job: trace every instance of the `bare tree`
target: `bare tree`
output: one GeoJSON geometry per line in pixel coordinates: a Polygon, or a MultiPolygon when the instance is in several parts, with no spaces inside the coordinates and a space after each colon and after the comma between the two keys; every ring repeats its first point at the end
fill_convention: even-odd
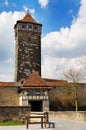
{"type": "Polygon", "coordinates": [[[66,72],[65,70],[64,75],[65,79],[69,81],[70,83],[67,84],[66,82],[66,90],[67,94],[69,90],[70,91],[69,95],[71,96],[72,95],[74,97],[75,101],[75,110],[78,111],[78,108],[80,96],[79,93],[80,95],[79,88],[79,84],[82,79],[82,71],[81,73],[82,70],[78,68],[72,67],[70,67],[66,72]]]}
{"type": "Polygon", "coordinates": [[[82,71],[84,82],[86,82],[86,54],[80,61],[81,66],[82,70],[82,71]]]}
{"type": "Polygon", "coordinates": [[[64,76],[69,82],[78,83],[83,80],[81,79],[83,78],[82,75],[82,70],[78,68],[74,67],[70,67],[67,71],[64,72],[64,76]]]}
{"type": "Polygon", "coordinates": [[[86,71],[86,54],[81,61],[81,65],[82,64],[85,71],[86,71]]]}

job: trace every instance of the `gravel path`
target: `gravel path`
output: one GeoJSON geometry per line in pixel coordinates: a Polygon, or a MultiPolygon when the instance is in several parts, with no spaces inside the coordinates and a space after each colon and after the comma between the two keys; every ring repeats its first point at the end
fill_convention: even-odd
{"type": "MultiPolygon", "coordinates": [[[[86,122],[81,121],[83,122],[79,121],[68,120],[58,119],[49,119],[55,122],[56,124],[56,128],[44,128],[42,129],[40,124],[33,124],[29,125],[29,129],[28,130],[86,130],[86,122]]],[[[21,126],[0,126],[0,130],[27,130],[26,127],[25,125],[21,126]]]]}

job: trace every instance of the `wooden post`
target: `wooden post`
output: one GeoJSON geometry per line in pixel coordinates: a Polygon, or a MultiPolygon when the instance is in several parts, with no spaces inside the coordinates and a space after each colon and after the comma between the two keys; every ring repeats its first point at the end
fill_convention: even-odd
{"type": "Polygon", "coordinates": [[[28,118],[26,116],[26,129],[28,129],[28,118]]]}
{"type": "Polygon", "coordinates": [[[48,112],[46,112],[47,120],[47,124],[49,121],[48,112]]]}
{"type": "Polygon", "coordinates": [[[45,125],[45,129],[47,125],[49,120],[48,117],[48,112],[45,112],[44,115],[45,123],[44,121],[45,125]]]}
{"type": "Polygon", "coordinates": [[[43,117],[41,117],[41,128],[43,128],[43,117]]]}

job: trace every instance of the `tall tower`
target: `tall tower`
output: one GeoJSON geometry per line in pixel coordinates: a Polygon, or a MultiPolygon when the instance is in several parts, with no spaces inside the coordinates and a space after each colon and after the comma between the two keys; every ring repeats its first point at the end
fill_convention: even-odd
{"type": "Polygon", "coordinates": [[[15,81],[18,81],[22,79],[22,78],[26,78],[31,74],[32,70],[38,71],[41,77],[41,30],[42,24],[39,23],[35,21],[29,13],[27,13],[22,20],[18,20],[14,27],[15,31],[15,35],[16,47],[15,65],[15,81]]]}

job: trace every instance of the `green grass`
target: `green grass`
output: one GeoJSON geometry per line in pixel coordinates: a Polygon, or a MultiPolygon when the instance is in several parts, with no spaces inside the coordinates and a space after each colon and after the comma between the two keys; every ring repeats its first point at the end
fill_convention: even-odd
{"type": "Polygon", "coordinates": [[[0,122],[0,126],[10,126],[21,125],[25,125],[23,123],[19,122],[14,122],[10,121],[8,122],[0,122]]]}

